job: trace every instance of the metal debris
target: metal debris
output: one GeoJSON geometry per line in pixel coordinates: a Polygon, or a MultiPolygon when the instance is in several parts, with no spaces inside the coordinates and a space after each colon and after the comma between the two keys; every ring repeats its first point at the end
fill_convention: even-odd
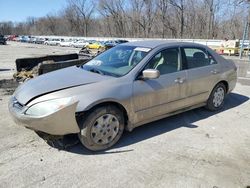
{"type": "Polygon", "coordinates": [[[96,56],[96,53],[94,51],[84,47],[79,51],[79,57],[82,58],[92,58],[96,56]]]}
{"type": "Polygon", "coordinates": [[[73,135],[66,135],[62,136],[52,135],[45,133],[37,131],[36,133],[44,140],[45,140],[46,143],[52,147],[57,148],[59,150],[67,150],[76,145],[79,143],[79,139],[77,139],[76,135],[72,134],[73,135]]]}

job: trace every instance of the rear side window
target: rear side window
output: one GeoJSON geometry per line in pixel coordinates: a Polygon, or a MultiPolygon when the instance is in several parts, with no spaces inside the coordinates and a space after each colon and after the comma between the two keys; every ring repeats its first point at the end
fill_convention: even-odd
{"type": "Polygon", "coordinates": [[[189,69],[200,67],[211,65],[216,63],[212,57],[213,56],[208,56],[206,50],[198,48],[184,48],[185,55],[186,57],[187,65],[189,69]]]}

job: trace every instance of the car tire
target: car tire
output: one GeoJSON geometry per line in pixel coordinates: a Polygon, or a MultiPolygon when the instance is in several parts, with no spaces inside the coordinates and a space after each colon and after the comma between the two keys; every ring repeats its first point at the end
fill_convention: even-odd
{"type": "Polygon", "coordinates": [[[223,107],[224,103],[224,101],[226,93],[226,88],[224,84],[222,83],[218,83],[213,89],[210,95],[208,101],[207,99],[207,103],[206,108],[211,111],[215,111],[221,109],[223,107]]]}
{"type": "Polygon", "coordinates": [[[83,114],[82,123],[80,123],[80,128],[81,126],[80,132],[78,135],[81,142],[86,148],[92,151],[99,151],[107,149],[113,146],[120,138],[121,137],[124,130],[124,117],[122,111],[116,107],[111,105],[107,106],[104,106],[96,108],[90,111],[87,115],[85,113],[85,119],[83,114]]]}

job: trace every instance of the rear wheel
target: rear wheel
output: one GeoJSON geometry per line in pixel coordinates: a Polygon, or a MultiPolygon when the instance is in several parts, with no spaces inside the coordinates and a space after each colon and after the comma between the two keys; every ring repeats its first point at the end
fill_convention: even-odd
{"type": "Polygon", "coordinates": [[[113,106],[104,106],[95,109],[89,113],[82,123],[82,127],[80,132],[79,134],[79,138],[81,142],[84,146],[90,150],[94,151],[98,151],[106,149],[111,147],[112,146],[119,140],[122,135],[124,128],[124,119],[123,114],[117,107],[113,106]]]}
{"type": "Polygon", "coordinates": [[[215,111],[221,109],[223,106],[226,93],[226,88],[224,84],[222,83],[220,83],[216,85],[212,91],[207,102],[206,108],[212,111],[215,111]]]}

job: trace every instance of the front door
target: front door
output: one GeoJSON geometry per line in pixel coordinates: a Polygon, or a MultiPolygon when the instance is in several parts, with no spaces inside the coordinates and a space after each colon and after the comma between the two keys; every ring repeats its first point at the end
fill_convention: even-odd
{"type": "Polygon", "coordinates": [[[133,84],[133,107],[135,114],[135,120],[134,124],[145,121],[154,117],[160,116],[170,112],[175,111],[183,107],[181,101],[185,99],[186,95],[186,71],[182,70],[181,59],[179,48],[172,48],[170,49],[166,49],[156,54],[149,62],[144,69],[157,69],[160,73],[160,77],[156,79],[146,79],[148,80],[139,79],[135,80],[133,84]]]}

